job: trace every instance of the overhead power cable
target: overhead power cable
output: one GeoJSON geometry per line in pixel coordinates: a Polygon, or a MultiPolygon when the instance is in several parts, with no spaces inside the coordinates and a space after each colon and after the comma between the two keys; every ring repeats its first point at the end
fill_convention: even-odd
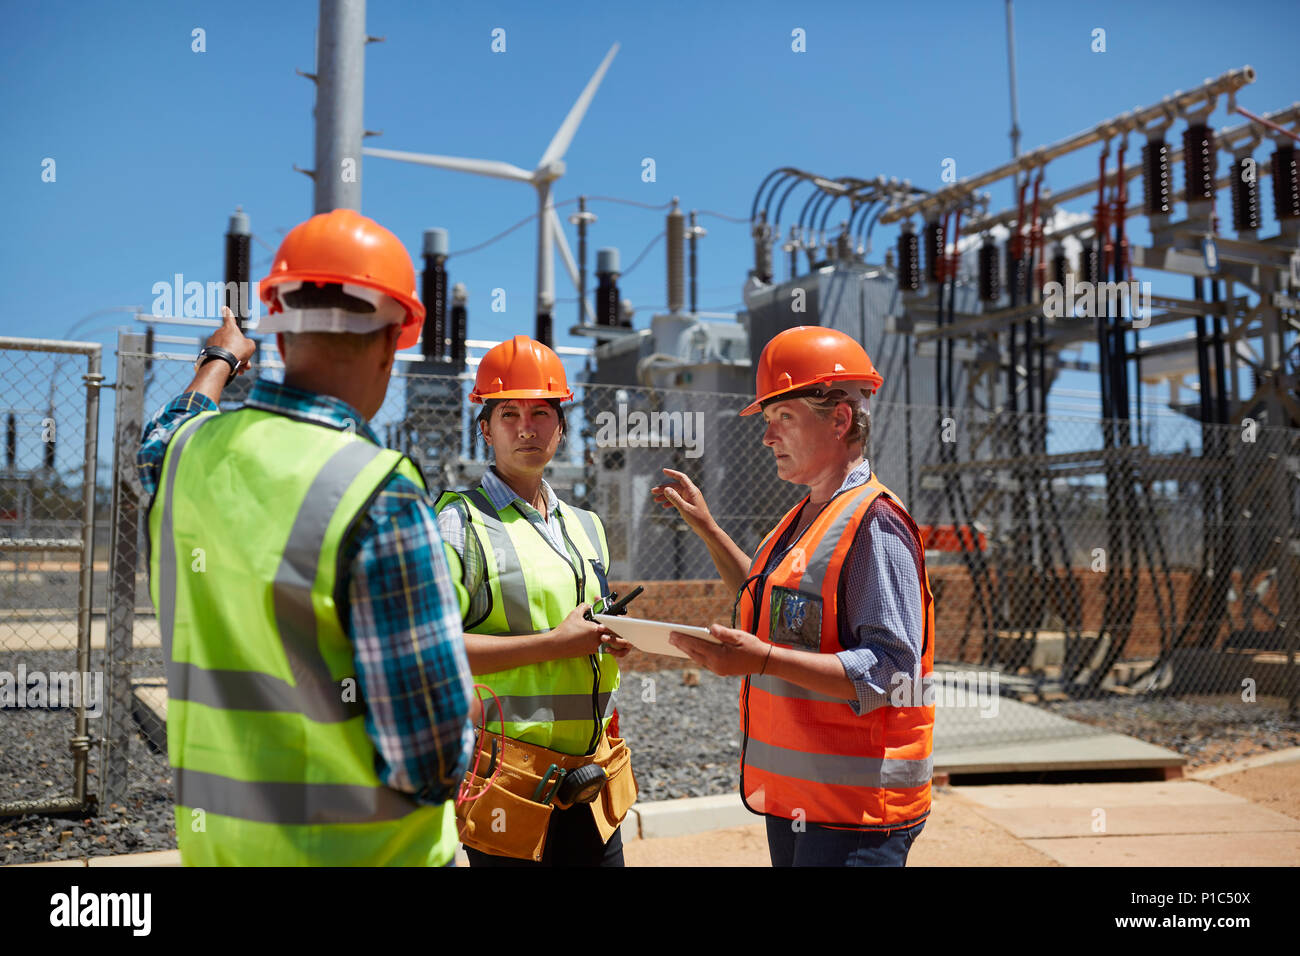
{"type": "Polygon", "coordinates": [[[621,277],[626,278],[637,266],[651,250],[657,242],[665,236],[666,232],[660,231],[647,245],[628,267],[621,272],[621,277]]]}

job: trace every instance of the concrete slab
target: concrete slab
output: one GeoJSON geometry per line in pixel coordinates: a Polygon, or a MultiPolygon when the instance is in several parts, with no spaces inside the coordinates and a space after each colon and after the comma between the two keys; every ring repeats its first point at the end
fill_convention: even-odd
{"type": "Polygon", "coordinates": [[[1135,866],[1188,867],[1233,866],[1247,867],[1300,865],[1300,830],[1288,832],[1122,836],[1066,839],[1052,838],[1027,840],[1026,844],[1066,866],[1115,867],[1135,866]]]}
{"type": "Polygon", "coordinates": [[[1024,784],[980,786],[956,786],[952,789],[975,806],[999,810],[1014,810],[1036,808],[1067,809],[1078,808],[1153,807],[1225,806],[1240,807],[1248,803],[1245,799],[1205,784],[1192,781],[1166,781],[1160,782],[1102,783],[1041,785],[1024,784]]]}
{"type": "Polygon", "coordinates": [[[1025,840],[1053,837],[1080,837],[1173,834],[1255,833],[1273,831],[1300,831],[1300,822],[1275,812],[1248,804],[1244,806],[1214,805],[1183,806],[1174,809],[1167,806],[1115,807],[1099,804],[1092,808],[1024,808],[995,810],[984,808],[979,811],[983,817],[1003,827],[1014,836],[1025,840]]]}
{"type": "Polygon", "coordinates": [[[738,793],[732,794],[660,801],[635,805],[623,827],[625,841],[634,836],[638,839],[652,839],[669,838],[748,825],[763,820],[746,810],[738,793]]]}
{"type": "Polygon", "coordinates": [[[1169,750],[1058,716],[1046,710],[1005,697],[983,698],[978,706],[944,706],[943,697],[937,697],[934,739],[935,773],[988,773],[1183,767],[1187,758],[1169,750]]]}
{"type": "Polygon", "coordinates": [[[10,864],[5,868],[55,867],[67,867],[84,868],[86,864],[85,860],[60,860],[34,863],[10,864]]]}
{"type": "Polygon", "coordinates": [[[1294,747],[1270,753],[1257,755],[1229,763],[1200,768],[1186,773],[1188,777],[1195,780],[1211,780],[1224,776],[1261,767],[1300,761],[1300,747],[1294,747]]]}
{"type": "Polygon", "coordinates": [[[139,729],[156,749],[161,752],[167,752],[167,710],[168,698],[165,678],[143,678],[131,681],[132,701],[132,715],[139,729]]]}
{"type": "Polygon", "coordinates": [[[118,856],[90,857],[87,865],[91,867],[178,867],[182,865],[178,850],[164,850],[118,856]]]}

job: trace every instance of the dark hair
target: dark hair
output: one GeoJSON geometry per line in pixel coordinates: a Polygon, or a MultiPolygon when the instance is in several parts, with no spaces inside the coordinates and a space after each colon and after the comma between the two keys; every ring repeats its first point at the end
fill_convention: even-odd
{"type": "MultiPolygon", "coordinates": [[[[483,407],[476,419],[476,423],[488,423],[489,427],[492,413],[494,409],[511,399],[489,399],[484,402],[483,407]]],[[[567,421],[565,412],[560,399],[552,398],[544,400],[555,410],[560,423],[561,439],[567,434],[567,421]]]]}

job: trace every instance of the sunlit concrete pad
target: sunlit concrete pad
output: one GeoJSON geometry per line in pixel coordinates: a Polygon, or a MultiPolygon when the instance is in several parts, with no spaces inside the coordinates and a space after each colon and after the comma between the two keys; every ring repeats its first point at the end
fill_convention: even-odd
{"type": "Polygon", "coordinates": [[[936,773],[987,773],[1182,767],[1187,759],[1173,751],[1058,716],[1043,709],[1008,698],[998,698],[981,706],[937,706],[934,739],[936,773]]]}
{"type": "Polygon", "coordinates": [[[1252,833],[1274,831],[1300,831],[1300,821],[1243,801],[1244,805],[1152,806],[1109,806],[1099,803],[1092,807],[1050,808],[980,809],[981,816],[1005,828],[1016,837],[1027,840],[1050,837],[1079,837],[1176,834],[1252,833]]]}
{"type": "Polygon", "coordinates": [[[668,838],[715,830],[745,826],[763,820],[746,810],[738,793],[652,802],[635,805],[624,824],[624,840],[638,837],[644,839],[668,838]]]}
{"type": "Polygon", "coordinates": [[[1067,866],[1118,867],[1127,866],[1209,867],[1214,866],[1300,866],[1300,830],[1286,832],[1146,835],[1063,839],[1052,838],[1027,840],[1026,844],[1067,866]]]}
{"type": "Polygon", "coordinates": [[[169,867],[182,865],[178,850],[164,850],[118,856],[89,857],[88,865],[92,867],[169,867]]]}
{"type": "Polygon", "coordinates": [[[1041,785],[1019,784],[981,786],[957,786],[952,789],[965,799],[979,806],[997,810],[1014,810],[1036,808],[1076,808],[1091,809],[1097,807],[1176,807],[1215,805],[1238,807],[1249,803],[1245,799],[1209,785],[1192,781],[1180,780],[1156,782],[1103,783],[1041,785]]]}

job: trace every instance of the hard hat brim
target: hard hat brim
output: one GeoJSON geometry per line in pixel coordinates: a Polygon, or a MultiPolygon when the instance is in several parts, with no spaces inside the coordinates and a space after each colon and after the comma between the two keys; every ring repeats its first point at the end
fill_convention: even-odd
{"type": "Polygon", "coordinates": [[[883,378],[878,375],[865,377],[860,373],[847,372],[843,373],[829,373],[804,382],[796,383],[788,387],[775,390],[759,397],[739,412],[742,417],[760,412],[764,404],[786,394],[797,392],[818,384],[830,384],[835,382],[848,381],[867,382],[870,386],[869,394],[874,395],[883,384],[883,378]]]}
{"type": "Polygon", "coordinates": [[[481,395],[475,391],[471,392],[469,399],[471,403],[480,404],[488,400],[500,400],[525,398],[542,399],[558,399],[563,402],[571,401],[574,393],[570,390],[562,391],[554,391],[538,389],[515,389],[490,393],[481,395]]]}

